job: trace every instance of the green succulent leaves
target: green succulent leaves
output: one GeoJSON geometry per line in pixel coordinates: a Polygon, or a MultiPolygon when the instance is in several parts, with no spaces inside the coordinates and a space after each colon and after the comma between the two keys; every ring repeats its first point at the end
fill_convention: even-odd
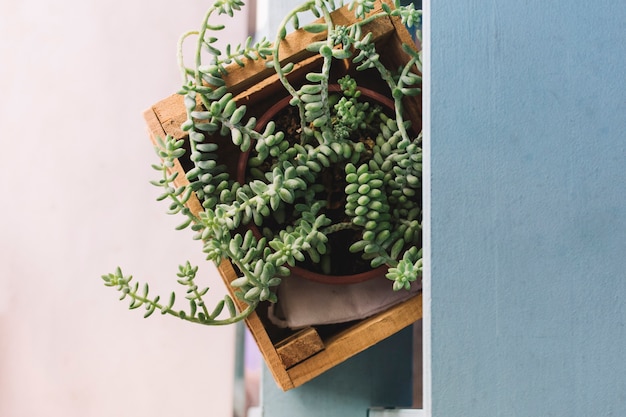
{"type": "Polygon", "coordinates": [[[393,289],[397,291],[404,289],[408,290],[413,282],[422,276],[423,268],[422,251],[417,249],[418,248],[414,247],[404,253],[403,257],[395,267],[388,268],[387,278],[393,281],[393,289]]]}
{"type": "Polygon", "coordinates": [[[230,296],[226,296],[209,312],[202,297],[209,291],[206,287],[201,289],[196,285],[195,280],[198,269],[188,262],[184,265],[179,266],[178,277],[178,283],[186,288],[187,309],[179,309],[175,307],[176,301],[176,295],[173,291],[168,298],[168,302],[161,302],[160,296],[150,297],[148,284],[131,283],[133,277],[124,275],[119,267],[114,273],[101,276],[105,285],[117,289],[121,294],[120,300],[128,298],[130,300],[129,309],[136,309],[143,306],[145,310],[144,317],[148,317],[158,310],[162,314],[168,314],[195,323],[209,325],[220,325],[231,324],[244,319],[256,308],[256,302],[251,302],[245,310],[238,312],[234,302],[230,296]],[[227,317],[223,317],[222,313],[226,305],[228,312],[227,317]]]}
{"type": "Polygon", "coordinates": [[[178,267],[177,281],[185,290],[184,300],[173,292],[165,301],[151,296],[148,285],[140,285],[118,270],[102,277],[106,286],[115,288],[134,310],[143,306],[146,318],[156,311],[199,324],[217,325],[233,323],[247,317],[260,303],[277,301],[276,288],[290,273],[289,268],[306,260],[324,266],[332,251],[332,233],[349,228],[358,238],[349,246],[373,267],[385,265],[394,290],[407,289],[421,277],[421,135],[415,135],[404,117],[404,98],[421,93],[421,56],[411,45],[402,45],[408,61],[400,68],[387,68],[382,61],[373,34],[364,28],[377,18],[398,17],[408,26],[421,26],[421,11],[395,2],[394,9],[382,1],[382,9],[377,9],[375,0],[307,0],[286,15],[272,43],[264,38],[257,42],[250,38],[239,44],[220,46],[219,35],[225,25],[212,23],[215,15],[234,16],[245,5],[243,0],[214,0],[203,18],[199,30],[183,34],[178,45],[178,60],[183,81],[180,91],[187,116],[181,126],[186,138],[157,138],[155,150],[161,162],[153,165],[160,177],[150,183],[162,189],[157,199],[167,203],[167,213],[183,216],[177,229],[191,229],[207,258],[219,265],[223,259],[230,259],[240,276],[231,282],[232,291],[209,310],[204,301],[209,288],[197,286],[197,268],[187,263],[178,267]],[[298,140],[294,140],[272,120],[261,129],[246,105],[237,100],[227,83],[229,71],[257,61],[271,67],[289,95],[299,117],[298,140]],[[381,77],[395,104],[395,114],[387,114],[381,107],[364,99],[354,77],[339,78],[340,91],[330,91],[331,67],[339,62],[340,69],[348,67],[381,77]],[[322,64],[294,86],[297,63],[280,56],[279,44],[287,35],[289,27],[313,35],[317,39],[305,49],[320,56],[322,64]],[[248,160],[249,176],[242,185],[233,179],[220,154],[225,145],[251,154],[248,160]],[[327,214],[332,201],[324,195],[330,173],[344,177],[345,218],[338,221],[327,214]],[[335,24],[331,13],[346,2],[356,21],[346,25],[335,24]],[[184,60],[183,45],[191,40],[196,42],[190,62],[184,60]],[[310,12],[319,20],[301,26],[300,16],[310,12]],[[267,224],[283,225],[272,232],[267,224]],[[246,229],[256,225],[261,233],[246,229]],[[296,219],[285,225],[287,218],[296,219]]]}

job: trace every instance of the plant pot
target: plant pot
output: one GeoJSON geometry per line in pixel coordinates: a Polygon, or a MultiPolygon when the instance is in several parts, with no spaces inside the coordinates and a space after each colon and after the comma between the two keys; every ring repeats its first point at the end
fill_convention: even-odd
{"type": "MultiPolygon", "coordinates": [[[[372,269],[367,265],[365,271],[346,274],[327,274],[314,271],[303,266],[290,266],[291,276],[296,276],[319,283],[325,284],[340,285],[355,284],[384,276],[386,274],[388,267],[384,266],[372,269]]],[[[287,96],[270,107],[259,119],[256,128],[257,131],[262,132],[269,121],[274,120],[276,115],[291,105],[289,104],[291,97],[287,96]]],[[[394,102],[388,97],[371,89],[360,87],[361,96],[367,101],[383,106],[391,114],[394,110],[394,102]]],[[[237,179],[240,184],[244,184],[246,181],[248,161],[254,144],[253,143],[249,150],[243,153],[239,156],[237,172],[237,179]]],[[[336,257],[348,257],[342,259],[342,262],[352,263],[353,259],[358,262],[362,262],[359,255],[349,253],[348,247],[351,242],[341,242],[341,254],[336,257]]],[[[262,233],[254,222],[250,222],[247,226],[255,235],[258,239],[262,237],[262,233]]],[[[327,89],[332,92],[341,92],[340,86],[336,84],[331,84],[327,89]]]]}

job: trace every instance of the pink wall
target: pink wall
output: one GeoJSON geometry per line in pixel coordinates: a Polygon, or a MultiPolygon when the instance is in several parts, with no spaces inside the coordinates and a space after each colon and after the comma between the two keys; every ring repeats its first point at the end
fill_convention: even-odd
{"type": "MultiPolygon", "coordinates": [[[[154,0],[150,2],[74,0],[56,1],[28,0],[0,2],[0,114],[3,186],[0,208],[0,417],[199,416],[228,416],[231,412],[234,336],[233,328],[203,328],[156,315],[145,321],[139,311],[128,311],[126,302],[119,302],[117,293],[104,287],[99,276],[120,266],[141,281],[152,280],[153,291],[172,289],[178,264],[189,260],[198,265],[217,299],[224,290],[214,268],[204,262],[197,243],[191,240],[190,233],[173,230],[179,219],[165,216],[166,205],[154,202],[159,190],[147,183],[155,175],[149,164],[156,162],[142,118],[142,110],[177,90],[180,80],[175,63],[175,46],[179,33],[196,27],[208,2],[154,0]]],[[[246,24],[238,24],[228,36],[232,43],[244,39],[246,24]]]]}

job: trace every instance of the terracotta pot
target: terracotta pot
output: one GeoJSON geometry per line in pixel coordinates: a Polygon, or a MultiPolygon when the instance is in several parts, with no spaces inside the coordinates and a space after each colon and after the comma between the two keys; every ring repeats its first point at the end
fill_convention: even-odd
{"type": "MultiPolygon", "coordinates": [[[[291,273],[311,281],[326,284],[335,284],[339,285],[360,283],[366,281],[385,275],[389,267],[383,266],[360,273],[345,275],[329,275],[316,272],[297,266],[289,267],[291,273]]],[[[280,100],[266,111],[258,120],[256,130],[261,132],[268,122],[273,119],[275,115],[288,106],[292,97],[288,96],[280,100]]],[[[376,102],[393,111],[394,107],[393,101],[389,98],[375,91],[369,89],[358,87],[361,92],[361,96],[372,102],[376,102]]],[[[238,180],[241,184],[245,183],[246,171],[250,150],[240,155],[238,163],[238,180]]],[[[247,226],[255,235],[258,238],[262,237],[262,233],[254,223],[249,223],[247,226]]],[[[332,92],[337,92],[341,91],[340,85],[329,85],[328,90],[332,92]]]]}

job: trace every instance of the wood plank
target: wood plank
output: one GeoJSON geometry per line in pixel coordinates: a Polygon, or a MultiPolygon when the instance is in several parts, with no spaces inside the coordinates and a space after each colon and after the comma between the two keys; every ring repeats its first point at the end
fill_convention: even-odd
{"type": "MultiPolygon", "coordinates": [[[[276,382],[284,391],[293,388],[294,386],[269,336],[261,319],[257,313],[254,312],[244,320],[263,357],[276,382]]],[[[234,300],[239,301],[234,295],[234,289],[230,286],[230,282],[238,277],[237,274],[229,260],[223,260],[218,267],[218,269],[225,283],[227,288],[234,300]]],[[[242,304],[239,304],[240,309],[242,304]]]]}
{"type": "Polygon", "coordinates": [[[320,374],[415,322],[422,317],[422,293],[383,312],[362,321],[342,332],[325,341],[325,350],[297,365],[287,371],[295,387],[299,386],[320,374]]]}
{"type": "MultiPolygon", "coordinates": [[[[266,64],[270,60],[244,60],[245,66],[241,67],[236,64],[232,64],[227,67],[228,74],[223,78],[231,91],[235,96],[247,89],[251,88],[275,73],[274,68],[268,68],[266,64]]],[[[324,40],[327,32],[317,33],[312,33],[299,29],[288,34],[279,46],[279,58],[282,66],[290,62],[297,63],[317,54],[306,50],[307,46],[316,41],[324,40]]],[[[392,34],[395,28],[390,19],[379,19],[363,26],[363,33],[372,32],[375,41],[392,34]]],[[[345,7],[331,13],[335,25],[347,25],[354,21],[354,14],[345,7]]],[[[379,12],[382,8],[379,3],[372,13],[379,12]]]]}
{"type": "Polygon", "coordinates": [[[275,347],[278,354],[282,361],[285,368],[288,369],[297,364],[311,357],[324,349],[324,344],[317,331],[314,328],[310,327],[301,330],[280,342],[275,347]]]}
{"type": "MultiPolygon", "coordinates": [[[[385,53],[381,55],[382,62],[388,65],[398,66],[406,64],[409,60],[402,48],[402,44],[411,45],[416,52],[422,47],[416,44],[413,38],[404,25],[399,17],[391,17],[391,23],[394,28],[391,40],[385,44],[387,49],[385,53]]],[[[421,131],[422,119],[422,94],[415,96],[405,96],[402,101],[404,110],[412,122],[413,127],[417,132],[421,131]]],[[[382,0],[391,6],[392,6],[392,0],[382,0]]],[[[416,68],[413,72],[421,75],[416,68]]]]}
{"type": "MultiPolygon", "coordinates": [[[[157,146],[157,139],[160,138],[164,139],[168,133],[165,130],[167,125],[164,125],[162,120],[159,118],[157,110],[155,110],[160,108],[154,106],[144,112],[144,118],[148,126],[150,138],[154,146],[157,146]]],[[[174,182],[177,187],[185,186],[189,184],[188,180],[186,178],[184,169],[177,158],[174,162],[174,167],[168,170],[171,173],[177,171],[178,175],[174,182]]],[[[197,215],[203,210],[202,206],[195,193],[193,193],[186,204],[193,214],[197,215]]],[[[173,113],[171,109],[161,114],[170,115],[173,113]]],[[[168,105],[171,105],[171,101],[168,100],[168,105]]]]}
{"type": "Polygon", "coordinates": [[[160,123],[162,132],[169,135],[177,139],[183,138],[188,135],[182,131],[181,126],[186,120],[186,110],[184,106],[184,96],[177,94],[172,94],[172,95],[158,102],[150,108],[160,123]]]}

